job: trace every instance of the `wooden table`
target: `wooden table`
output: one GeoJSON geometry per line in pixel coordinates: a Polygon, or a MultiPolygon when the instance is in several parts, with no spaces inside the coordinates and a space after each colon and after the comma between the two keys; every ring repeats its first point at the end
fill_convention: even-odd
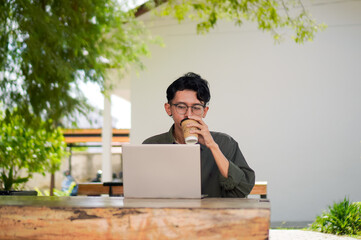
{"type": "Polygon", "coordinates": [[[194,199],[125,199],[121,197],[43,197],[5,196],[0,198],[0,239],[125,239],[268,239],[270,216],[270,201],[263,199],[236,199],[216,198],[194,199]]]}

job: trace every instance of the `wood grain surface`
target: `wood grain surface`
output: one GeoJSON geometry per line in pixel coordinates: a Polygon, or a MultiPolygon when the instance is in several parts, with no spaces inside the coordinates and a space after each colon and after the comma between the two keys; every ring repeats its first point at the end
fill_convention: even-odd
{"type": "MultiPolygon", "coordinates": [[[[52,205],[44,199],[44,207],[38,202],[20,205],[19,199],[17,204],[5,204],[11,200],[0,197],[0,239],[125,239],[268,239],[270,212],[269,204],[258,200],[242,199],[219,199],[185,200],[173,199],[159,201],[155,199],[141,200],[131,199],[123,201],[119,198],[89,198],[102,202],[106,202],[103,207],[78,207],[79,201],[75,201],[77,197],[64,199],[58,199],[57,203],[52,205]],[[241,207],[244,202],[246,207],[241,207]],[[117,203],[120,207],[114,207],[117,203]],[[114,203],[109,205],[109,201],[114,203]],[[207,202],[202,205],[202,201],[207,202]],[[183,203],[184,207],[179,207],[183,203]]],[[[88,198],[81,198],[85,202],[88,198]]],[[[27,200],[22,199],[23,203],[27,200]]]]}

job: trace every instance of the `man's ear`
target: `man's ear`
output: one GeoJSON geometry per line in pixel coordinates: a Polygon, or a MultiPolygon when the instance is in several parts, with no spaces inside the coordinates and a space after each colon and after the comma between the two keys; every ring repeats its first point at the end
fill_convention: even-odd
{"type": "Polygon", "coordinates": [[[208,105],[206,108],[205,106],[204,112],[202,117],[205,118],[209,109],[208,105]]]}
{"type": "Polygon", "coordinates": [[[172,116],[171,105],[169,103],[165,103],[164,106],[166,113],[171,117],[172,116]]]}

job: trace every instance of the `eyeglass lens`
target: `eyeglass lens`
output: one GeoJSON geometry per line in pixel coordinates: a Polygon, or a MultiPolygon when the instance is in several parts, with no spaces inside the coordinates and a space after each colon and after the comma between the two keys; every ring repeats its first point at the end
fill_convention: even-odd
{"type": "MultiPolygon", "coordinates": [[[[200,115],[203,114],[204,107],[203,106],[199,104],[194,104],[196,105],[190,106],[192,113],[196,115],[200,115]]],[[[184,104],[174,104],[174,106],[175,106],[178,113],[181,114],[185,114],[188,110],[189,106],[188,106],[184,104]]]]}

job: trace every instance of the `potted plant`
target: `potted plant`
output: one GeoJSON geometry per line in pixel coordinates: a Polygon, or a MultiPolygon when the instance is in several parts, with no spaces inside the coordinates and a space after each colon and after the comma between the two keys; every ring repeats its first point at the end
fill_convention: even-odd
{"type": "MultiPolygon", "coordinates": [[[[18,109],[11,112],[6,110],[6,114],[0,112],[0,195],[23,195],[23,192],[19,191],[23,189],[26,182],[32,177],[34,173],[40,173],[44,175],[47,172],[53,173],[60,168],[61,160],[67,153],[64,138],[59,128],[51,128],[51,122],[45,122],[35,117],[30,120],[25,120],[18,109]]],[[[29,191],[30,195],[37,195],[37,191],[29,191]]]]}

